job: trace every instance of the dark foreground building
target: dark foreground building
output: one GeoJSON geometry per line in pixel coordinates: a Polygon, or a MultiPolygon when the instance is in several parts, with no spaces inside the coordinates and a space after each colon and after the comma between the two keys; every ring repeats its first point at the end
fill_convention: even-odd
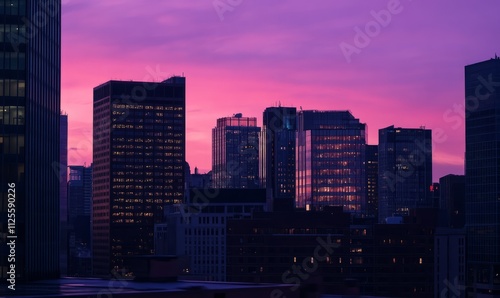
{"type": "Polygon", "coordinates": [[[0,279],[3,283],[12,275],[16,276],[17,281],[59,277],[59,210],[60,114],[60,81],[61,25],[60,0],[40,1],[16,1],[0,1],[0,175],[0,195],[1,199],[0,210],[0,240],[0,279]],[[15,246],[15,260],[9,257],[11,246],[15,246]]]}
{"type": "Polygon", "coordinates": [[[185,77],[173,77],[160,83],[140,82],[110,81],[94,88],[93,195],[93,227],[92,262],[94,275],[107,276],[114,270],[124,269],[123,257],[130,255],[149,255],[154,254],[153,236],[155,223],[160,223],[163,218],[163,207],[168,204],[176,204],[183,201],[185,181],[185,77]]]}
{"type": "Polygon", "coordinates": [[[465,87],[466,143],[465,176],[465,198],[468,272],[469,284],[474,292],[481,297],[500,297],[500,208],[500,128],[498,124],[500,120],[500,58],[496,58],[473,64],[465,67],[465,87]]]}
{"type": "Polygon", "coordinates": [[[386,297],[418,297],[427,298],[433,295],[434,234],[437,212],[420,212],[407,217],[401,224],[375,224],[373,219],[352,219],[348,213],[343,213],[341,207],[333,207],[320,212],[264,213],[257,214],[251,219],[234,219],[228,221],[227,250],[227,281],[290,283],[297,288],[301,285],[316,289],[320,292],[340,295],[357,293],[386,297]]]}

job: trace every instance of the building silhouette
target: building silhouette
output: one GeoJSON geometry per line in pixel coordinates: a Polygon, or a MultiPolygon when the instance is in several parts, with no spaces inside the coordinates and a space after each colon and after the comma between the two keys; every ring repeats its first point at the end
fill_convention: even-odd
{"type": "Polygon", "coordinates": [[[433,205],[430,189],[432,182],[432,153],[431,130],[423,128],[414,129],[406,128],[397,128],[391,126],[379,130],[379,199],[378,210],[379,214],[378,218],[379,222],[384,222],[387,217],[395,216],[407,215],[410,208],[419,208],[432,207],[433,205]]]}
{"type": "Polygon", "coordinates": [[[261,186],[266,189],[270,207],[275,211],[288,211],[294,209],[295,205],[295,171],[296,117],[296,107],[267,107],[263,113],[263,124],[259,142],[260,142],[259,155],[259,177],[261,181],[261,186]]]}
{"type": "Polygon", "coordinates": [[[69,250],[68,257],[68,276],[91,276],[90,260],[91,252],[91,214],[92,192],[92,165],[88,167],[84,166],[69,166],[68,195],[68,244],[69,250]]]}
{"type": "Polygon", "coordinates": [[[468,280],[476,295],[483,297],[500,297],[500,230],[500,209],[499,205],[500,189],[500,129],[498,125],[500,118],[500,58],[496,57],[492,59],[465,66],[465,93],[466,137],[465,170],[465,203],[466,217],[468,280]]]}
{"type": "Polygon", "coordinates": [[[259,135],[260,129],[257,125],[257,119],[254,117],[243,117],[240,112],[231,117],[218,118],[216,127],[212,129],[212,187],[217,188],[259,188],[259,135]]]}
{"type": "Polygon", "coordinates": [[[344,210],[361,215],[366,213],[366,193],[365,189],[366,181],[365,165],[366,125],[358,120],[348,111],[318,111],[298,111],[297,118],[296,163],[296,208],[302,208],[319,210],[326,206],[343,206],[344,210]]]}
{"type": "Polygon", "coordinates": [[[94,88],[93,195],[93,231],[92,258],[93,274],[99,276],[109,276],[112,270],[121,270],[126,275],[122,257],[133,255],[154,255],[153,235],[155,223],[161,223],[163,216],[163,209],[166,204],[176,204],[183,201],[185,182],[185,77],[172,77],[160,83],[123,81],[110,81],[94,88]]]}
{"type": "Polygon", "coordinates": [[[465,224],[465,175],[454,175],[450,174],[440,178],[440,198],[439,203],[441,226],[457,229],[464,228],[465,224]]]}
{"type": "Polygon", "coordinates": [[[60,159],[58,168],[59,170],[60,194],[60,270],[61,276],[66,276],[68,267],[68,217],[68,194],[67,187],[68,171],[67,167],[68,159],[68,116],[61,114],[60,117],[60,159]]]}
{"type": "Polygon", "coordinates": [[[59,277],[59,235],[60,173],[59,169],[60,155],[60,113],[61,49],[61,18],[60,7],[61,1],[57,0],[46,2],[28,0],[20,1],[1,2],[0,7],[0,105],[0,179],[0,196],[3,202],[0,206],[0,234],[4,235],[0,240],[0,280],[5,281],[11,274],[11,265],[15,266],[16,282],[59,277]],[[9,249],[6,243],[11,241],[15,242],[15,262],[8,261],[9,249]],[[15,226],[8,227],[8,212],[15,207],[15,226]],[[36,26],[34,20],[44,19],[43,26],[36,26]],[[11,206],[7,204],[10,197],[11,206]]]}

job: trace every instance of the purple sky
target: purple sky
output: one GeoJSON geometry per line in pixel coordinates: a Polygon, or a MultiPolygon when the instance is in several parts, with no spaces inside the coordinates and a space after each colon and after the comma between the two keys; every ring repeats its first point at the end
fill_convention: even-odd
{"type": "Polygon", "coordinates": [[[464,100],[464,66],[500,55],[499,20],[500,2],[496,0],[470,1],[391,0],[375,1],[335,1],[193,0],[144,1],[108,0],[63,0],[62,108],[69,116],[69,164],[90,164],[92,157],[92,88],[111,79],[160,81],[172,75],[185,75],[187,82],[187,159],[192,169],[196,166],[203,172],[211,169],[211,129],[219,118],[241,112],[245,116],[255,116],[261,125],[263,109],[279,102],[285,106],[300,106],[304,109],[351,110],[353,115],[368,125],[368,143],[378,144],[378,129],[392,125],[411,128],[425,126],[440,134],[433,142],[434,180],[449,173],[463,174],[464,138],[463,104],[464,100]],[[373,14],[383,10],[383,25],[378,24],[373,14]],[[358,31],[367,31],[372,37],[355,39],[358,31]],[[350,55],[344,54],[342,48],[352,50],[350,55]]]}

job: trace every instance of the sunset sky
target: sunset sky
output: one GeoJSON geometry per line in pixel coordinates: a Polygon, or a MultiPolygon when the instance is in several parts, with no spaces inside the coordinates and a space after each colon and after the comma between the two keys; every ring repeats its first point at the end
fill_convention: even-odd
{"type": "Polygon", "coordinates": [[[187,160],[193,170],[196,165],[203,173],[211,169],[211,131],[218,118],[238,113],[257,117],[260,127],[264,109],[279,102],[283,105],[322,110],[348,110],[368,126],[368,144],[378,144],[378,129],[392,125],[411,128],[424,126],[435,131],[433,147],[434,181],[449,173],[463,174],[464,140],[464,66],[500,55],[499,20],[500,2],[496,0],[470,1],[391,0],[371,1],[340,1],[188,0],[149,1],[129,0],[62,0],[62,110],[69,115],[69,165],[88,163],[92,161],[92,88],[111,79],[160,81],[174,75],[185,75],[187,83],[187,160]],[[343,53],[342,48],[351,50],[351,55],[343,53]]]}

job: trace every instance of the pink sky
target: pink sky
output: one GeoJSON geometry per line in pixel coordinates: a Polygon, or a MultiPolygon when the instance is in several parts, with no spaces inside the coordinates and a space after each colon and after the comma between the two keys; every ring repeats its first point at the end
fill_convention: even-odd
{"type": "Polygon", "coordinates": [[[162,80],[172,75],[186,75],[187,84],[187,158],[192,170],[197,166],[203,172],[211,169],[211,131],[218,118],[241,112],[245,116],[255,116],[261,125],[263,109],[278,102],[285,106],[300,106],[304,109],[351,110],[353,115],[368,125],[368,144],[378,144],[378,129],[392,125],[410,128],[424,126],[445,137],[435,138],[433,149],[434,181],[449,173],[463,174],[464,138],[463,104],[464,100],[464,66],[491,58],[500,51],[498,14],[500,2],[493,0],[475,2],[446,0],[437,2],[428,0],[332,1],[195,0],[141,1],[111,0],[63,0],[62,108],[69,116],[69,164],[89,164],[92,159],[92,88],[111,79],[128,80],[162,80]],[[351,55],[349,63],[339,46],[343,43],[355,46],[356,27],[364,31],[367,23],[372,36],[351,55]],[[379,12],[390,7],[392,12],[387,12],[384,26],[375,27],[372,11],[379,12]]]}

